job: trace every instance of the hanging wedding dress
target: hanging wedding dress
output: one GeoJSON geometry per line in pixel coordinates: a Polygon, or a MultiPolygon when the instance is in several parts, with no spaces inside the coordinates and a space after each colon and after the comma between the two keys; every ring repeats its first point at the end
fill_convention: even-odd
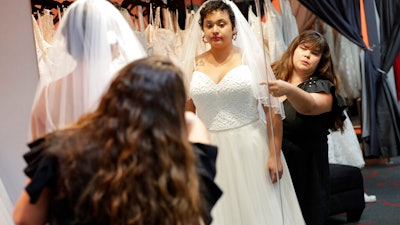
{"type": "Polygon", "coordinates": [[[178,63],[178,57],[175,51],[176,37],[176,33],[171,29],[172,23],[169,18],[165,21],[165,25],[171,28],[161,28],[161,18],[160,14],[161,8],[159,7],[156,8],[155,16],[154,20],[152,14],[153,14],[152,7],[150,7],[150,22],[146,29],[145,33],[146,33],[148,49],[147,50],[149,55],[161,55],[169,57],[173,62],[178,63]]]}
{"type": "Polygon", "coordinates": [[[39,73],[39,77],[45,77],[49,75],[47,56],[47,52],[50,47],[50,44],[44,40],[42,33],[36,20],[32,14],[32,20],[34,35],[36,49],[36,53],[38,65],[39,73]]]}
{"type": "Polygon", "coordinates": [[[361,96],[361,85],[360,56],[360,48],[338,32],[333,29],[332,27],[325,23],[321,24],[319,20],[319,23],[316,23],[316,29],[320,31],[324,36],[326,38],[331,50],[331,54],[334,66],[339,79],[341,95],[346,101],[348,105],[353,104],[354,100],[361,96]]]}
{"type": "Polygon", "coordinates": [[[47,9],[44,9],[43,14],[39,14],[38,17],[39,29],[40,27],[41,32],[43,35],[45,41],[49,43],[51,43],[53,40],[56,30],[53,19],[53,15],[51,14],[51,10],[47,9]]]}
{"type": "Polygon", "coordinates": [[[361,96],[361,86],[360,55],[360,49],[357,45],[353,43],[344,36],[338,33],[336,46],[338,46],[337,49],[338,58],[337,65],[337,73],[340,78],[341,82],[342,92],[346,93],[344,97],[345,97],[348,103],[353,103],[353,101],[361,96]]]}
{"type": "Polygon", "coordinates": [[[253,11],[251,6],[249,6],[248,15],[248,21],[250,26],[254,32],[257,39],[259,43],[261,43],[264,47],[265,56],[268,57],[268,61],[271,61],[270,57],[269,59],[270,54],[268,48],[268,34],[263,34],[261,28],[262,30],[263,25],[261,25],[261,21],[260,18],[255,15],[253,11]]]}
{"type": "Polygon", "coordinates": [[[142,45],[143,48],[147,50],[147,43],[145,29],[145,23],[143,15],[143,9],[142,5],[137,5],[137,14],[138,18],[135,20],[135,29],[133,30],[136,35],[136,36],[142,45]]]}
{"type": "Polygon", "coordinates": [[[281,10],[282,20],[282,26],[283,36],[284,42],[286,46],[289,46],[293,39],[298,36],[299,33],[296,19],[293,14],[291,8],[289,0],[280,0],[279,2],[281,10]]]}
{"type": "Polygon", "coordinates": [[[284,41],[282,27],[283,27],[281,15],[277,12],[275,8],[272,4],[270,0],[266,0],[264,3],[266,10],[267,19],[265,23],[263,23],[263,32],[265,41],[268,45],[268,49],[269,57],[272,63],[279,59],[287,47],[284,41]]]}

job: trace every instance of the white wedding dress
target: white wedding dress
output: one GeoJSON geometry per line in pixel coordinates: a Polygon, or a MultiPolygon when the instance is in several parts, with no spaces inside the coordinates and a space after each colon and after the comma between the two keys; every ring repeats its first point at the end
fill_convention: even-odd
{"type": "Polygon", "coordinates": [[[199,71],[193,73],[190,90],[191,97],[196,107],[197,113],[206,125],[210,133],[212,143],[218,146],[216,182],[223,191],[223,195],[212,210],[213,224],[218,225],[262,225],[266,224],[281,225],[289,225],[304,224],[304,222],[291,179],[283,154],[281,156],[284,168],[283,176],[279,184],[272,184],[267,168],[267,161],[269,157],[269,149],[265,123],[260,120],[257,108],[257,102],[252,92],[250,70],[247,65],[241,65],[230,70],[219,83],[215,83],[205,74],[199,71]]]}

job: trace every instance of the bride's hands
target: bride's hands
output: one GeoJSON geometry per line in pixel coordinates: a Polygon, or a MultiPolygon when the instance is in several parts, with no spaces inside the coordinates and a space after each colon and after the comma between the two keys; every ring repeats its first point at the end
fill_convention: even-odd
{"type": "Polygon", "coordinates": [[[281,179],[283,172],[283,166],[280,157],[276,158],[272,156],[272,157],[270,156],[267,163],[268,172],[269,172],[272,183],[275,183],[279,180],[277,179],[281,179]]]}

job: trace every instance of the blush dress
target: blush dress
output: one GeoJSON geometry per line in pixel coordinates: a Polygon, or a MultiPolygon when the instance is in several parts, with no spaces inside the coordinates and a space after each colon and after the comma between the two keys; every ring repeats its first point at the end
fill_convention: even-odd
{"type": "Polygon", "coordinates": [[[266,224],[283,225],[290,225],[305,224],[302,215],[283,154],[281,156],[283,167],[283,176],[279,183],[272,184],[267,168],[267,163],[270,153],[265,122],[260,119],[256,100],[251,87],[252,83],[249,66],[242,64],[229,71],[219,83],[215,83],[205,74],[199,71],[194,71],[190,88],[190,95],[196,107],[197,114],[208,128],[211,138],[212,144],[218,146],[218,155],[216,163],[217,172],[215,181],[222,190],[223,194],[212,210],[213,225],[261,225],[266,224]]]}

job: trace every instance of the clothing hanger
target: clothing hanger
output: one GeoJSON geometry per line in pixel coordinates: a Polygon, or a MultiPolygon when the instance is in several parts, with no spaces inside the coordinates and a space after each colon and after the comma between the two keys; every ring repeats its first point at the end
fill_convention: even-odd
{"type": "Polygon", "coordinates": [[[71,3],[72,5],[73,1],[65,0],[61,2],[60,2],[53,0],[31,0],[32,15],[34,15],[35,19],[38,19],[39,14],[40,14],[44,13],[44,10],[47,9],[51,10],[51,15],[53,15],[53,23],[56,24],[59,22],[59,16],[55,16],[57,15],[53,12],[55,11],[56,12],[58,13],[60,8],[67,8],[71,3]]]}

